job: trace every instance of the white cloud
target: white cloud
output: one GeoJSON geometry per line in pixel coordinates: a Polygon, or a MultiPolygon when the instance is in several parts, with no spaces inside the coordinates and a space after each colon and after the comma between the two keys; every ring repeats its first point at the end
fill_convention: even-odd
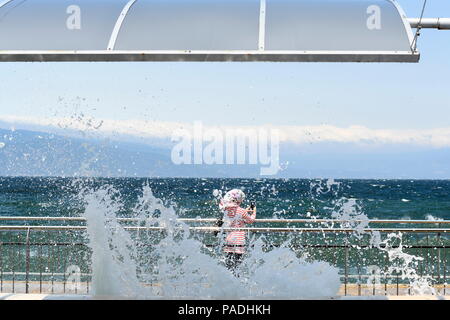
{"type": "MultiPolygon", "coordinates": [[[[282,126],[264,125],[258,126],[235,127],[231,126],[214,126],[220,130],[253,129],[275,129],[279,130],[281,142],[288,142],[300,144],[315,142],[355,143],[360,144],[406,144],[419,146],[440,147],[450,147],[450,128],[441,128],[417,130],[375,129],[355,125],[344,128],[329,125],[307,126],[282,126]]],[[[104,136],[126,136],[136,138],[170,138],[175,130],[182,128],[192,130],[194,123],[135,120],[102,120],[90,118],[82,115],[68,118],[32,118],[12,116],[0,116],[0,121],[10,123],[19,128],[38,127],[42,130],[58,130],[79,132],[85,134],[94,134],[104,136]]],[[[214,128],[204,124],[205,129],[214,128]]]]}

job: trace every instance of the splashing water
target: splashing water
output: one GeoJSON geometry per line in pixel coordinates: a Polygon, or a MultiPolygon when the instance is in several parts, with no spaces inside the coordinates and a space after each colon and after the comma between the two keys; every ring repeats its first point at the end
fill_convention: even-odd
{"type": "Polygon", "coordinates": [[[110,188],[105,188],[85,196],[86,205],[85,214],[87,221],[87,232],[89,239],[89,245],[93,252],[92,259],[92,284],[96,295],[107,295],[128,296],[136,294],[137,285],[136,268],[134,260],[132,258],[134,253],[131,239],[125,230],[119,226],[114,213],[120,209],[120,204],[112,199],[112,193],[110,188]]]}
{"type": "MultiPolygon", "coordinates": [[[[87,233],[92,254],[93,291],[94,295],[103,295],[151,299],[166,298],[229,299],[263,298],[272,299],[326,298],[336,296],[341,284],[338,268],[326,262],[311,259],[308,254],[295,252],[290,248],[287,240],[280,246],[266,251],[264,237],[253,237],[246,256],[239,270],[239,277],[235,277],[225,266],[220,246],[206,247],[199,234],[189,229],[188,225],[179,221],[176,207],[164,204],[163,200],[156,198],[148,185],[144,185],[141,195],[127,216],[135,218],[137,222],[132,225],[141,229],[127,230],[128,225],[118,220],[124,206],[118,191],[111,186],[103,186],[96,190],[86,188],[80,194],[80,198],[85,204],[84,216],[87,220],[87,233]],[[152,229],[163,227],[164,231],[152,229]]],[[[383,241],[380,232],[373,232],[369,234],[371,246],[387,254],[390,266],[384,271],[384,275],[399,274],[401,279],[409,282],[413,294],[435,294],[430,277],[418,275],[416,271],[417,264],[422,258],[405,253],[401,234],[389,234],[383,241]]],[[[336,220],[349,220],[340,227],[355,229],[351,236],[360,239],[368,227],[368,218],[356,199],[337,197],[339,185],[330,181],[322,185],[325,190],[313,189],[319,196],[331,191],[337,198],[333,203],[330,215],[336,220]]],[[[214,190],[213,195],[217,200],[221,198],[221,190],[214,190]]],[[[364,248],[358,248],[358,254],[364,255],[364,248]]],[[[323,228],[334,227],[334,223],[323,228]]]]}
{"type": "MultiPolygon", "coordinates": [[[[432,286],[433,277],[426,275],[419,275],[417,272],[417,264],[424,258],[406,253],[403,243],[403,235],[400,233],[389,233],[383,241],[380,231],[373,231],[369,233],[369,245],[387,253],[389,264],[388,268],[380,273],[380,275],[389,276],[387,275],[398,274],[402,280],[408,280],[412,295],[435,295],[436,291],[432,286]]],[[[363,211],[362,206],[358,203],[357,199],[352,198],[338,197],[341,186],[341,184],[333,179],[329,179],[325,181],[318,180],[310,184],[310,193],[313,198],[322,195],[330,194],[334,197],[331,210],[331,217],[337,221],[346,221],[340,223],[340,227],[354,230],[351,236],[361,240],[369,226],[369,218],[363,211]]],[[[324,223],[325,227],[335,227],[335,222],[330,223],[324,223]]],[[[355,245],[359,250],[359,254],[363,256],[363,249],[355,245]]],[[[381,270],[378,266],[377,270],[381,270]]]]}
{"type": "Polygon", "coordinates": [[[122,207],[120,197],[115,189],[109,186],[93,191],[84,190],[82,198],[86,205],[84,215],[87,220],[89,243],[92,253],[93,291],[95,295],[106,295],[145,298],[190,298],[211,299],[278,298],[322,298],[336,295],[340,285],[338,269],[325,262],[307,262],[287,247],[276,248],[268,252],[264,251],[261,239],[257,240],[249,251],[241,269],[240,277],[235,277],[224,265],[217,251],[206,247],[189,230],[188,226],[178,221],[174,207],[164,206],[162,201],[154,196],[150,188],[144,184],[142,195],[133,209],[132,216],[138,219],[140,227],[164,227],[166,231],[144,230],[138,231],[139,235],[128,230],[118,221],[117,216],[122,207]]]}
{"type": "Polygon", "coordinates": [[[408,280],[410,283],[413,295],[435,295],[436,291],[432,286],[432,277],[427,275],[420,276],[416,271],[417,263],[423,260],[423,258],[408,254],[404,250],[402,235],[401,233],[390,233],[385,240],[380,242],[380,244],[385,244],[383,249],[380,245],[380,250],[386,251],[388,255],[389,260],[392,264],[387,271],[388,274],[399,273],[402,280],[408,280]]]}

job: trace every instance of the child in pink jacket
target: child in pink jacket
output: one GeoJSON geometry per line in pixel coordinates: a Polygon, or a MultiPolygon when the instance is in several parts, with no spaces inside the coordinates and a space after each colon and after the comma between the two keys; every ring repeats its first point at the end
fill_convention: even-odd
{"type": "MultiPolygon", "coordinates": [[[[243,191],[238,189],[233,189],[226,193],[219,205],[220,209],[223,210],[224,215],[223,222],[223,227],[236,228],[243,228],[247,224],[254,223],[256,216],[256,208],[251,208],[245,209],[240,207],[245,198],[245,195],[243,191]]],[[[236,269],[242,261],[242,258],[245,253],[246,239],[246,231],[229,231],[226,235],[224,249],[226,256],[226,266],[236,275],[236,269]]]]}

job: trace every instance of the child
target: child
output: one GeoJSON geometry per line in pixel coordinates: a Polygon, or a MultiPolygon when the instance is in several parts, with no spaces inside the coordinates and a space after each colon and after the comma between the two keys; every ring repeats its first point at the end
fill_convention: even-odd
{"type": "MultiPolygon", "coordinates": [[[[234,189],[227,192],[224,197],[220,202],[219,207],[224,212],[223,227],[240,228],[245,227],[245,224],[249,224],[254,222],[256,217],[256,208],[249,209],[244,209],[240,207],[245,198],[245,195],[243,191],[238,189],[234,189]]],[[[236,276],[236,269],[242,261],[243,254],[245,253],[246,235],[246,231],[228,231],[225,240],[224,251],[226,255],[226,265],[236,276]]]]}

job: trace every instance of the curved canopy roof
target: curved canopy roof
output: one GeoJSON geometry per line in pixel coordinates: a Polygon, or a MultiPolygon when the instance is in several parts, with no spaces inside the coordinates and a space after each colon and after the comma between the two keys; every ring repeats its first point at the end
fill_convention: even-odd
{"type": "Polygon", "coordinates": [[[413,38],[412,30],[401,8],[392,0],[26,0],[0,0],[0,61],[206,61],[313,61],[418,62],[419,54],[411,49],[413,38]]]}

